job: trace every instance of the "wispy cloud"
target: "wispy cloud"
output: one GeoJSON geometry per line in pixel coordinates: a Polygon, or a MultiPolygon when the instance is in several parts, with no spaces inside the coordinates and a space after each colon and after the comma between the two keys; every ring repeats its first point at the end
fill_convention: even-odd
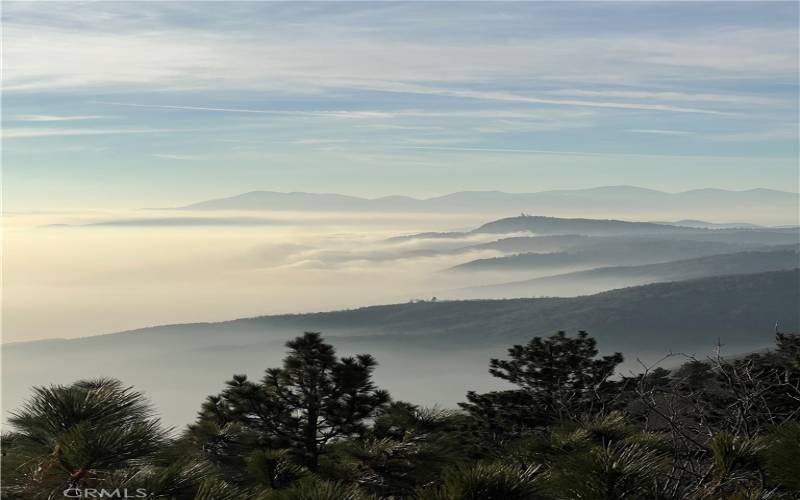
{"type": "Polygon", "coordinates": [[[722,142],[761,142],[785,140],[796,140],[798,137],[797,125],[788,124],[783,128],[779,128],[767,130],[742,131],[736,132],[712,133],[703,133],[681,130],[657,129],[628,129],[627,132],[669,136],[692,136],[699,139],[722,142]]]}
{"type": "Polygon", "coordinates": [[[407,149],[459,152],[480,153],[499,153],[549,155],[566,155],[589,156],[650,156],[644,155],[620,153],[593,152],[583,151],[571,151],[555,150],[533,149],[509,148],[473,147],[415,146],[406,146],[407,149]]]}
{"type": "Polygon", "coordinates": [[[157,153],[151,155],[158,158],[166,159],[182,161],[197,161],[206,159],[207,157],[201,155],[183,154],[157,153]]]}
{"type": "Polygon", "coordinates": [[[471,142],[471,139],[463,137],[410,137],[403,140],[402,143],[413,145],[436,145],[461,144],[471,142]]]}
{"type": "Polygon", "coordinates": [[[155,104],[121,102],[107,101],[91,101],[95,104],[140,108],[147,108],[171,110],[206,111],[213,112],[236,113],[267,114],[284,115],[303,114],[302,112],[298,112],[275,110],[255,109],[235,108],[223,108],[215,107],[193,106],[155,104]]]}
{"type": "Polygon", "coordinates": [[[680,136],[697,135],[693,132],[681,130],[659,129],[628,129],[627,132],[643,134],[663,135],[668,136],[680,136]]]}
{"type": "Polygon", "coordinates": [[[308,138],[304,139],[299,139],[294,141],[293,144],[304,145],[323,145],[338,144],[350,142],[348,139],[321,138],[320,138],[308,138]]]}
{"type": "MultiPolygon", "coordinates": [[[[593,115],[590,111],[545,110],[538,108],[511,110],[504,109],[450,110],[429,110],[411,109],[389,110],[315,110],[311,111],[297,110],[285,110],[250,108],[211,107],[205,106],[157,104],[123,102],[111,101],[91,101],[95,104],[114,106],[192,111],[202,111],[228,113],[261,114],[275,115],[343,118],[471,118],[498,119],[542,119],[554,116],[564,118],[583,118],[593,115]]],[[[402,87],[404,91],[411,87],[402,87]]]]}
{"type": "Polygon", "coordinates": [[[280,110],[263,109],[233,108],[156,104],[134,103],[106,101],[93,101],[93,103],[114,106],[161,109],[170,110],[197,111],[229,113],[259,114],[289,116],[355,119],[364,118],[390,118],[396,115],[390,112],[380,111],[340,110],[320,111],[280,110]]]}
{"type": "Polygon", "coordinates": [[[107,118],[106,116],[98,115],[52,115],[30,114],[19,114],[11,117],[11,120],[17,121],[38,122],[52,122],[75,121],[94,120],[107,118]]]}
{"type": "Polygon", "coordinates": [[[645,103],[559,99],[545,98],[508,92],[444,88],[394,82],[365,86],[368,89],[404,93],[431,95],[480,100],[532,104],[542,104],[558,106],[569,106],[582,107],[671,112],[678,113],[692,113],[722,115],[729,115],[729,112],[701,108],[687,107],[656,103],[645,103]]]}
{"type": "Polygon", "coordinates": [[[648,99],[677,102],[697,102],[743,104],[759,104],[763,105],[776,104],[776,100],[762,96],[752,95],[693,93],[670,91],[654,91],[627,89],[621,90],[595,90],[573,89],[558,89],[544,92],[549,95],[568,96],[634,99],[648,99]]]}
{"type": "Polygon", "coordinates": [[[363,124],[357,125],[358,128],[363,129],[381,130],[400,131],[423,131],[432,132],[444,130],[444,127],[439,126],[417,125],[406,125],[390,123],[370,123],[368,124],[363,124]]]}
{"type": "MultiPolygon", "coordinates": [[[[390,111],[370,110],[326,110],[310,111],[215,107],[136,103],[105,101],[93,101],[97,104],[128,107],[191,111],[275,115],[286,116],[349,119],[435,118],[481,118],[492,119],[539,118],[549,116],[580,118],[592,115],[588,113],[563,114],[562,110],[543,110],[539,109],[511,111],[507,110],[465,110],[443,111],[401,110],[390,111]]],[[[472,99],[518,103],[558,105],[571,107],[604,108],[710,114],[719,115],[727,115],[732,114],[721,111],[656,104],[638,103],[602,102],[546,99],[503,92],[492,92],[434,88],[417,85],[385,84],[373,89],[403,93],[438,95],[472,99]]],[[[503,128],[509,128],[537,130],[564,128],[565,122],[556,123],[552,121],[535,123],[512,122],[507,120],[503,122],[503,126],[485,127],[485,131],[499,131],[503,128]]]]}
{"type": "Polygon", "coordinates": [[[783,128],[766,130],[734,132],[727,133],[711,134],[707,136],[711,140],[723,142],[762,142],[784,140],[797,142],[798,138],[798,133],[797,124],[788,124],[783,128]]]}
{"type": "MultiPolygon", "coordinates": [[[[494,28],[466,38],[457,28],[480,23],[487,14],[480,7],[466,8],[459,17],[459,24],[433,30],[430,23],[416,27],[422,36],[394,38],[380,26],[396,22],[384,20],[382,9],[354,7],[322,8],[315,19],[306,17],[310,9],[286,10],[273,19],[261,10],[248,17],[247,10],[258,11],[258,5],[242,6],[232,24],[215,22],[219,12],[200,4],[191,10],[193,19],[204,20],[192,25],[175,21],[182,17],[158,11],[132,23],[125,9],[92,5],[92,10],[77,8],[87,15],[103,18],[102,22],[88,23],[72,12],[68,17],[50,16],[11,6],[5,25],[6,91],[64,88],[189,89],[233,89],[270,91],[288,94],[325,93],[342,89],[367,89],[538,104],[695,113],[716,111],[702,106],[680,106],[683,101],[735,107],[744,103],[775,104],[764,97],[685,90],[694,82],[724,81],[792,79],[797,74],[796,28],[727,26],[721,21],[703,29],[687,28],[679,33],[629,27],[623,30],[593,30],[532,36],[529,30],[516,32],[512,44],[496,29],[504,24],[518,26],[538,19],[537,6],[521,8],[517,19],[507,17],[494,28]],[[510,91],[530,84],[532,75],[547,86],[538,92],[510,91]],[[682,75],[683,90],[669,89],[675,74],[682,75]],[[575,85],[604,85],[603,89],[573,89],[575,85]],[[581,99],[558,99],[559,94],[581,99]]],[[[443,23],[442,12],[410,5],[407,22],[433,16],[443,23]]]]}
{"type": "Polygon", "coordinates": [[[724,159],[738,159],[742,157],[720,155],[664,154],[613,152],[581,151],[557,150],[512,148],[470,147],[407,146],[397,145],[398,148],[451,152],[484,153],[501,153],[514,154],[584,156],[608,157],[609,158],[617,157],[621,158],[625,157],[636,158],[679,158],[724,159]]]}
{"type": "Polygon", "coordinates": [[[63,128],[41,127],[7,127],[2,130],[2,139],[17,139],[64,136],[80,136],[103,135],[132,134],[142,134],[172,132],[188,132],[193,130],[185,129],[111,129],[87,128],[63,128]]]}
{"type": "Polygon", "coordinates": [[[548,120],[535,121],[521,120],[496,120],[474,128],[476,131],[484,133],[534,132],[556,131],[573,128],[578,128],[591,126],[594,122],[576,120],[570,121],[548,120]]]}

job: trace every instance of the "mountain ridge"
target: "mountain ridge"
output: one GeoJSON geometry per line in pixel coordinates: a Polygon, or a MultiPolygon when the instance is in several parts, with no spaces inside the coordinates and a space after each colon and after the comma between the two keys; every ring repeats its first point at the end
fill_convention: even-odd
{"type": "Polygon", "coordinates": [[[429,211],[475,213],[503,213],[535,212],[541,215],[585,214],[624,210],[633,213],[653,211],[659,214],[668,212],[688,216],[701,216],[707,219],[727,217],[731,210],[736,209],[774,219],[782,224],[795,223],[788,219],[800,202],[800,194],[763,188],[743,190],[728,190],[716,188],[703,188],[672,193],[633,186],[601,186],[592,188],[572,190],[549,190],[513,193],[501,191],[463,191],[428,197],[393,195],[370,198],[335,193],[285,192],[261,190],[201,201],[169,209],[180,210],[288,210],[311,211],[317,210],[348,211],[424,212],[429,211]]]}
{"type": "Polygon", "coordinates": [[[538,191],[512,192],[497,190],[465,190],[439,195],[424,197],[394,194],[374,197],[368,197],[328,192],[294,191],[254,190],[236,194],[202,201],[183,206],[183,208],[212,201],[226,200],[244,196],[267,195],[290,196],[327,196],[366,201],[379,201],[389,199],[397,199],[419,201],[432,201],[454,196],[479,195],[522,196],[549,194],[604,193],[613,194],[638,192],[650,194],[671,196],[700,193],[718,193],[743,194],[750,193],[788,195],[800,197],[800,193],[796,193],[789,191],[766,188],[754,188],[737,190],[718,188],[699,188],[682,191],[670,192],[630,185],[609,185],[578,189],[554,189],[538,191]]]}
{"type": "Polygon", "coordinates": [[[18,407],[29,396],[30,386],[105,376],[115,377],[146,392],[160,409],[166,422],[182,425],[193,418],[201,401],[234,373],[245,373],[257,380],[267,367],[280,365],[286,341],[306,331],[320,331],[341,356],[369,352],[379,361],[376,382],[401,400],[411,399],[421,404],[454,407],[468,390],[486,391],[501,388],[498,382],[485,375],[490,358],[504,356],[508,347],[559,331],[588,330],[603,352],[624,351],[628,357],[621,370],[638,370],[637,358],[651,364],[672,351],[708,355],[721,340],[726,354],[749,352],[772,345],[776,320],[787,332],[799,329],[800,270],[788,271],[718,277],[624,288],[582,297],[560,298],[416,302],[306,315],[262,316],[217,323],[184,324],[67,340],[4,345],[2,351],[4,368],[15,376],[3,378],[3,405],[8,408],[18,407]]]}
{"type": "Polygon", "coordinates": [[[577,294],[596,293],[604,289],[637,286],[652,283],[692,280],[705,277],[766,272],[795,268],[800,266],[800,247],[789,245],[734,253],[718,254],[659,263],[639,265],[610,266],[497,284],[465,288],[462,292],[473,292],[477,294],[494,293],[507,293],[511,296],[523,296],[540,295],[543,289],[548,290],[550,294],[563,295],[557,291],[564,288],[572,288],[585,292],[577,294]]]}
{"type": "MultiPolygon", "coordinates": [[[[331,324],[336,328],[346,324],[348,328],[358,330],[363,325],[369,325],[371,320],[375,318],[394,320],[398,318],[397,314],[404,313],[411,309],[437,309],[441,312],[447,309],[459,309],[461,305],[467,304],[471,306],[493,304],[499,306],[521,304],[535,304],[547,307],[553,304],[572,305],[575,301],[596,300],[604,301],[609,297],[628,297],[639,293],[648,298],[662,293],[658,289],[691,289],[696,286],[714,286],[723,290],[727,283],[736,283],[731,289],[751,286],[759,281],[781,280],[796,283],[800,282],[800,268],[785,270],[695,278],[672,282],[663,282],[634,286],[628,286],[577,297],[513,298],[494,299],[489,298],[419,301],[404,303],[383,304],[364,306],[351,309],[343,309],[315,312],[260,315],[213,322],[180,323],[161,325],[157,325],[97,335],[63,339],[51,339],[3,344],[4,347],[30,345],[51,342],[83,342],[106,338],[128,336],[138,334],[150,334],[163,330],[212,329],[224,326],[238,325],[275,326],[279,323],[294,324],[298,320],[312,319],[307,325],[318,325],[320,319],[327,321],[334,320],[331,324]],[[355,324],[348,318],[359,318],[355,324]]],[[[795,296],[800,297],[800,290],[794,290],[795,296]]]]}

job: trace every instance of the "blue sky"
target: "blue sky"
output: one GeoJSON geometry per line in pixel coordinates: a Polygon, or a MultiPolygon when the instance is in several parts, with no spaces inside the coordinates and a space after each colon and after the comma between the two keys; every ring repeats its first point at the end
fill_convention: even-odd
{"type": "Polygon", "coordinates": [[[4,2],[3,180],[5,210],[61,210],[174,205],[253,190],[336,192],[366,196],[397,194],[428,196],[462,190],[532,191],[627,184],[672,191],[706,187],[798,189],[798,4],[794,2],[630,3],[418,3],[4,2]]]}

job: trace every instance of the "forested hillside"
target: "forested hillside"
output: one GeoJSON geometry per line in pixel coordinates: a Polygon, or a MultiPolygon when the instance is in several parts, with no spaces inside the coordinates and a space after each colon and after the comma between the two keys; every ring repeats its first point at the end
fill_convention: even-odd
{"type": "Polygon", "coordinates": [[[484,363],[513,343],[522,342],[534,335],[548,335],[560,329],[592,331],[604,351],[624,350],[630,356],[623,369],[637,369],[636,357],[650,361],[670,352],[708,353],[721,341],[726,353],[732,354],[767,347],[776,323],[790,331],[798,329],[798,270],[767,273],[710,278],[627,288],[584,297],[504,300],[424,301],[320,313],[256,317],[225,322],[161,326],[110,335],[5,345],[2,353],[4,366],[16,376],[3,381],[4,407],[15,407],[27,396],[30,385],[48,383],[56,377],[81,378],[103,376],[116,376],[149,392],[171,423],[180,423],[193,414],[187,403],[201,396],[206,385],[235,372],[253,373],[267,363],[279,362],[283,341],[305,331],[323,331],[343,353],[352,354],[366,350],[380,357],[383,369],[377,374],[379,382],[399,397],[425,404],[454,405],[462,393],[471,388],[489,390],[498,385],[484,376],[484,363]],[[433,376],[438,384],[424,383],[433,376]]]}

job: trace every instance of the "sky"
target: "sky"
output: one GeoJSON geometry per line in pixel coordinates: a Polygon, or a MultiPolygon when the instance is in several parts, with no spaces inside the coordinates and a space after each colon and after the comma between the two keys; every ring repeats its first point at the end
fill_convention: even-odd
{"type": "Polygon", "coordinates": [[[798,6],[796,2],[525,3],[85,2],[3,2],[3,195],[5,211],[45,211],[172,206],[254,190],[334,192],[364,196],[403,194],[423,197],[463,190],[500,190],[517,192],[627,184],[673,192],[710,186],[736,190],[760,187],[798,192],[798,6]]]}

